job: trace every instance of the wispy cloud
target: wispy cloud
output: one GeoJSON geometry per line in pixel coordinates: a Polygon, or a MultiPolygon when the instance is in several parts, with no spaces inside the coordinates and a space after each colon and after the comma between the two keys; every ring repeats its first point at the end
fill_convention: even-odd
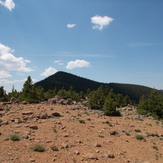
{"type": "MultiPolygon", "coordinates": [[[[87,58],[112,58],[116,56],[112,54],[94,54],[80,53],[74,52],[62,51],[60,52],[56,53],[58,54],[48,55],[48,56],[63,57],[70,57],[71,58],[75,57],[79,57],[82,58],[80,57],[87,58]]],[[[45,56],[47,56],[46,54],[45,56]]]]}
{"type": "Polygon", "coordinates": [[[45,69],[44,72],[41,73],[40,76],[45,76],[46,77],[54,74],[58,71],[56,69],[52,67],[49,67],[45,69]]]}
{"type": "Polygon", "coordinates": [[[0,43],[0,69],[4,71],[12,71],[25,72],[29,72],[33,71],[33,69],[29,67],[25,66],[28,64],[26,63],[30,63],[30,61],[25,59],[21,57],[15,57],[12,53],[15,51],[9,47],[4,45],[0,43]]]}
{"type": "Polygon", "coordinates": [[[15,4],[13,0],[0,0],[0,4],[7,8],[7,9],[11,11],[15,8],[15,4]]]}
{"type": "Polygon", "coordinates": [[[0,79],[3,79],[12,77],[12,76],[9,72],[5,71],[0,71],[0,79]]]}
{"type": "Polygon", "coordinates": [[[67,28],[74,28],[76,25],[77,24],[67,24],[67,28]]]}
{"type": "Polygon", "coordinates": [[[78,60],[73,61],[69,61],[67,64],[66,69],[70,69],[79,68],[89,67],[90,65],[91,64],[87,61],[83,60],[76,59],[78,60]]]}
{"type": "Polygon", "coordinates": [[[0,83],[3,84],[7,84],[5,85],[11,84],[22,83],[26,81],[26,79],[18,80],[12,80],[4,79],[0,79],[0,83]]]}
{"type": "Polygon", "coordinates": [[[132,43],[128,44],[128,47],[134,48],[139,47],[145,47],[156,46],[163,45],[163,43],[159,43],[145,42],[134,42],[136,43],[132,43]]]}
{"type": "Polygon", "coordinates": [[[101,16],[95,15],[97,16],[91,17],[91,23],[93,24],[92,28],[95,29],[99,30],[103,30],[103,28],[108,26],[114,19],[110,17],[106,16],[101,16]]]}
{"type": "Polygon", "coordinates": [[[60,65],[58,66],[63,66],[65,64],[60,60],[55,60],[54,63],[60,65]]]}

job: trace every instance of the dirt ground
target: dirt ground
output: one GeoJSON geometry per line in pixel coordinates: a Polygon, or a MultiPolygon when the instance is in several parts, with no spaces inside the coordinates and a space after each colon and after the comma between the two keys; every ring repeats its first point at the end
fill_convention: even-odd
{"type": "Polygon", "coordinates": [[[112,117],[104,116],[101,111],[94,110],[90,110],[86,107],[78,104],[74,105],[60,105],[38,104],[11,104],[13,105],[0,106],[0,163],[28,163],[32,162],[37,163],[97,163],[163,163],[163,126],[162,122],[147,118],[138,117],[133,111],[125,111],[122,117],[112,117]],[[33,150],[35,145],[40,145],[45,148],[45,152],[38,152],[33,150]],[[20,140],[15,141],[10,137],[13,135],[18,136],[20,140]],[[58,149],[58,151],[54,151],[50,148],[55,145],[58,149]]]}

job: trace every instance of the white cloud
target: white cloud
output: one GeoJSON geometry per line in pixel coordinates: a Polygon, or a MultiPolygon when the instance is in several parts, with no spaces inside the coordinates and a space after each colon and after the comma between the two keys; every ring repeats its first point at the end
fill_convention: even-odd
{"type": "Polygon", "coordinates": [[[76,59],[78,60],[68,62],[66,68],[67,69],[81,68],[85,67],[89,67],[90,65],[90,63],[84,60],[80,60],[76,59]]]}
{"type": "Polygon", "coordinates": [[[53,62],[61,66],[65,64],[60,60],[56,60],[53,62]]]}
{"type": "Polygon", "coordinates": [[[12,76],[9,72],[5,71],[0,71],[0,79],[3,79],[12,77],[12,76]]]}
{"type": "Polygon", "coordinates": [[[0,4],[2,5],[11,11],[13,11],[11,10],[15,8],[15,4],[13,0],[0,0],[0,4]]]}
{"type": "Polygon", "coordinates": [[[103,28],[109,25],[114,19],[110,17],[106,16],[100,16],[96,15],[98,16],[91,17],[91,23],[93,24],[92,28],[95,29],[99,30],[103,30],[103,28]]]}
{"type": "Polygon", "coordinates": [[[10,85],[11,84],[22,83],[26,81],[26,79],[18,80],[10,80],[4,79],[0,79],[0,83],[3,84],[10,85]]]}
{"type": "Polygon", "coordinates": [[[77,24],[67,24],[67,28],[74,28],[76,25],[77,24]]]}
{"type": "Polygon", "coordinates": [[[31,62],[28,60],[23,59],[25,58],[19,57],[15,57],[12,53],[15,51],[9,47],[4,45],[0,43],[0,69],[6,71],[12,71],[25,72],[29,72],[33,71],[32,68],[28,67],[26,67],[26,64],[31,62]]]}
{"type": "Polygon", "coordinates": [[[43,72],[39,75],[44,76],[49,76],[55,74],[57,71],[55,68],[49,67],[45,69],[44,72],[43,72]]]}

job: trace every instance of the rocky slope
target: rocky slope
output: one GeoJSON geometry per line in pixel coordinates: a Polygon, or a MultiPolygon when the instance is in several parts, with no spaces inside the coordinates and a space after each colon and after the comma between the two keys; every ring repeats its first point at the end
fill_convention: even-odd
{"type": "Polygon", "coordinates": [[[163,127],[162,122],[153,120],[148,118],[144,118],[137,115],[131,106],[122,109],[123,117],[105,117],[101,111],[90,110],[86,107],[80,104],[65,105],[51,104],[12,104],[4,105],[0,104],[0,163],[28,163],[32,162],[37,163],[50,163],[54,162],[59,163],[92,163],[96,162],[101,163],[159,163],[163,162],[163,127]],[[41,152],[34,151],[35,145],[40,145],[45,148],[45,151],[41,152]]]}

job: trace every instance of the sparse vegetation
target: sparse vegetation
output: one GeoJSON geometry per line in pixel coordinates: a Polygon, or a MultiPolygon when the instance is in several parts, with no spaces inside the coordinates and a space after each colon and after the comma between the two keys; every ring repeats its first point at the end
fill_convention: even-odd
{"type": "Polygon", "coordinates": [[[1,118],[0,121],[1,124],[3,122],[1,118]]]}
{"type": "Polygon", "coordinates": [[[40,152],[44,152],[45,151],[45,147],[41,145],[37,145],[31,148],[33,151],[40,152]]]}
{"type": "Polygon", "coordinates": [[[153,146],[152,145],[153,149],[158,150],[158,147],[157,146],[153,146]]]}
{"type": "Polygon", "coordinates": [[[142,130],[138,129],[133,130],[138,133],[141,133],[141,131],[142,130]]]}
{"type": "Polygon", "coordinates": [[[12,135],[10,135],[10,140],[15,141],[19,141],[20,139],[20,137],[18,135],[14,134],[12,135]]]}
{"type": "Polygon", "coordinates": [[[134,137],[138,140],[144,140],[144,136],[142,135],[137,135],[134,137]]]}
{"type": "Polygon", "coordinates": [[[58,148],[55,146],[51,146],[51,148],[50,146],[51,150],[56,151],[58,151],[58,148]]]}
{"type": "Polygon", "coordinates": [[[79,123],[85,124],[85,120],[79,120],[79,123]]]}

